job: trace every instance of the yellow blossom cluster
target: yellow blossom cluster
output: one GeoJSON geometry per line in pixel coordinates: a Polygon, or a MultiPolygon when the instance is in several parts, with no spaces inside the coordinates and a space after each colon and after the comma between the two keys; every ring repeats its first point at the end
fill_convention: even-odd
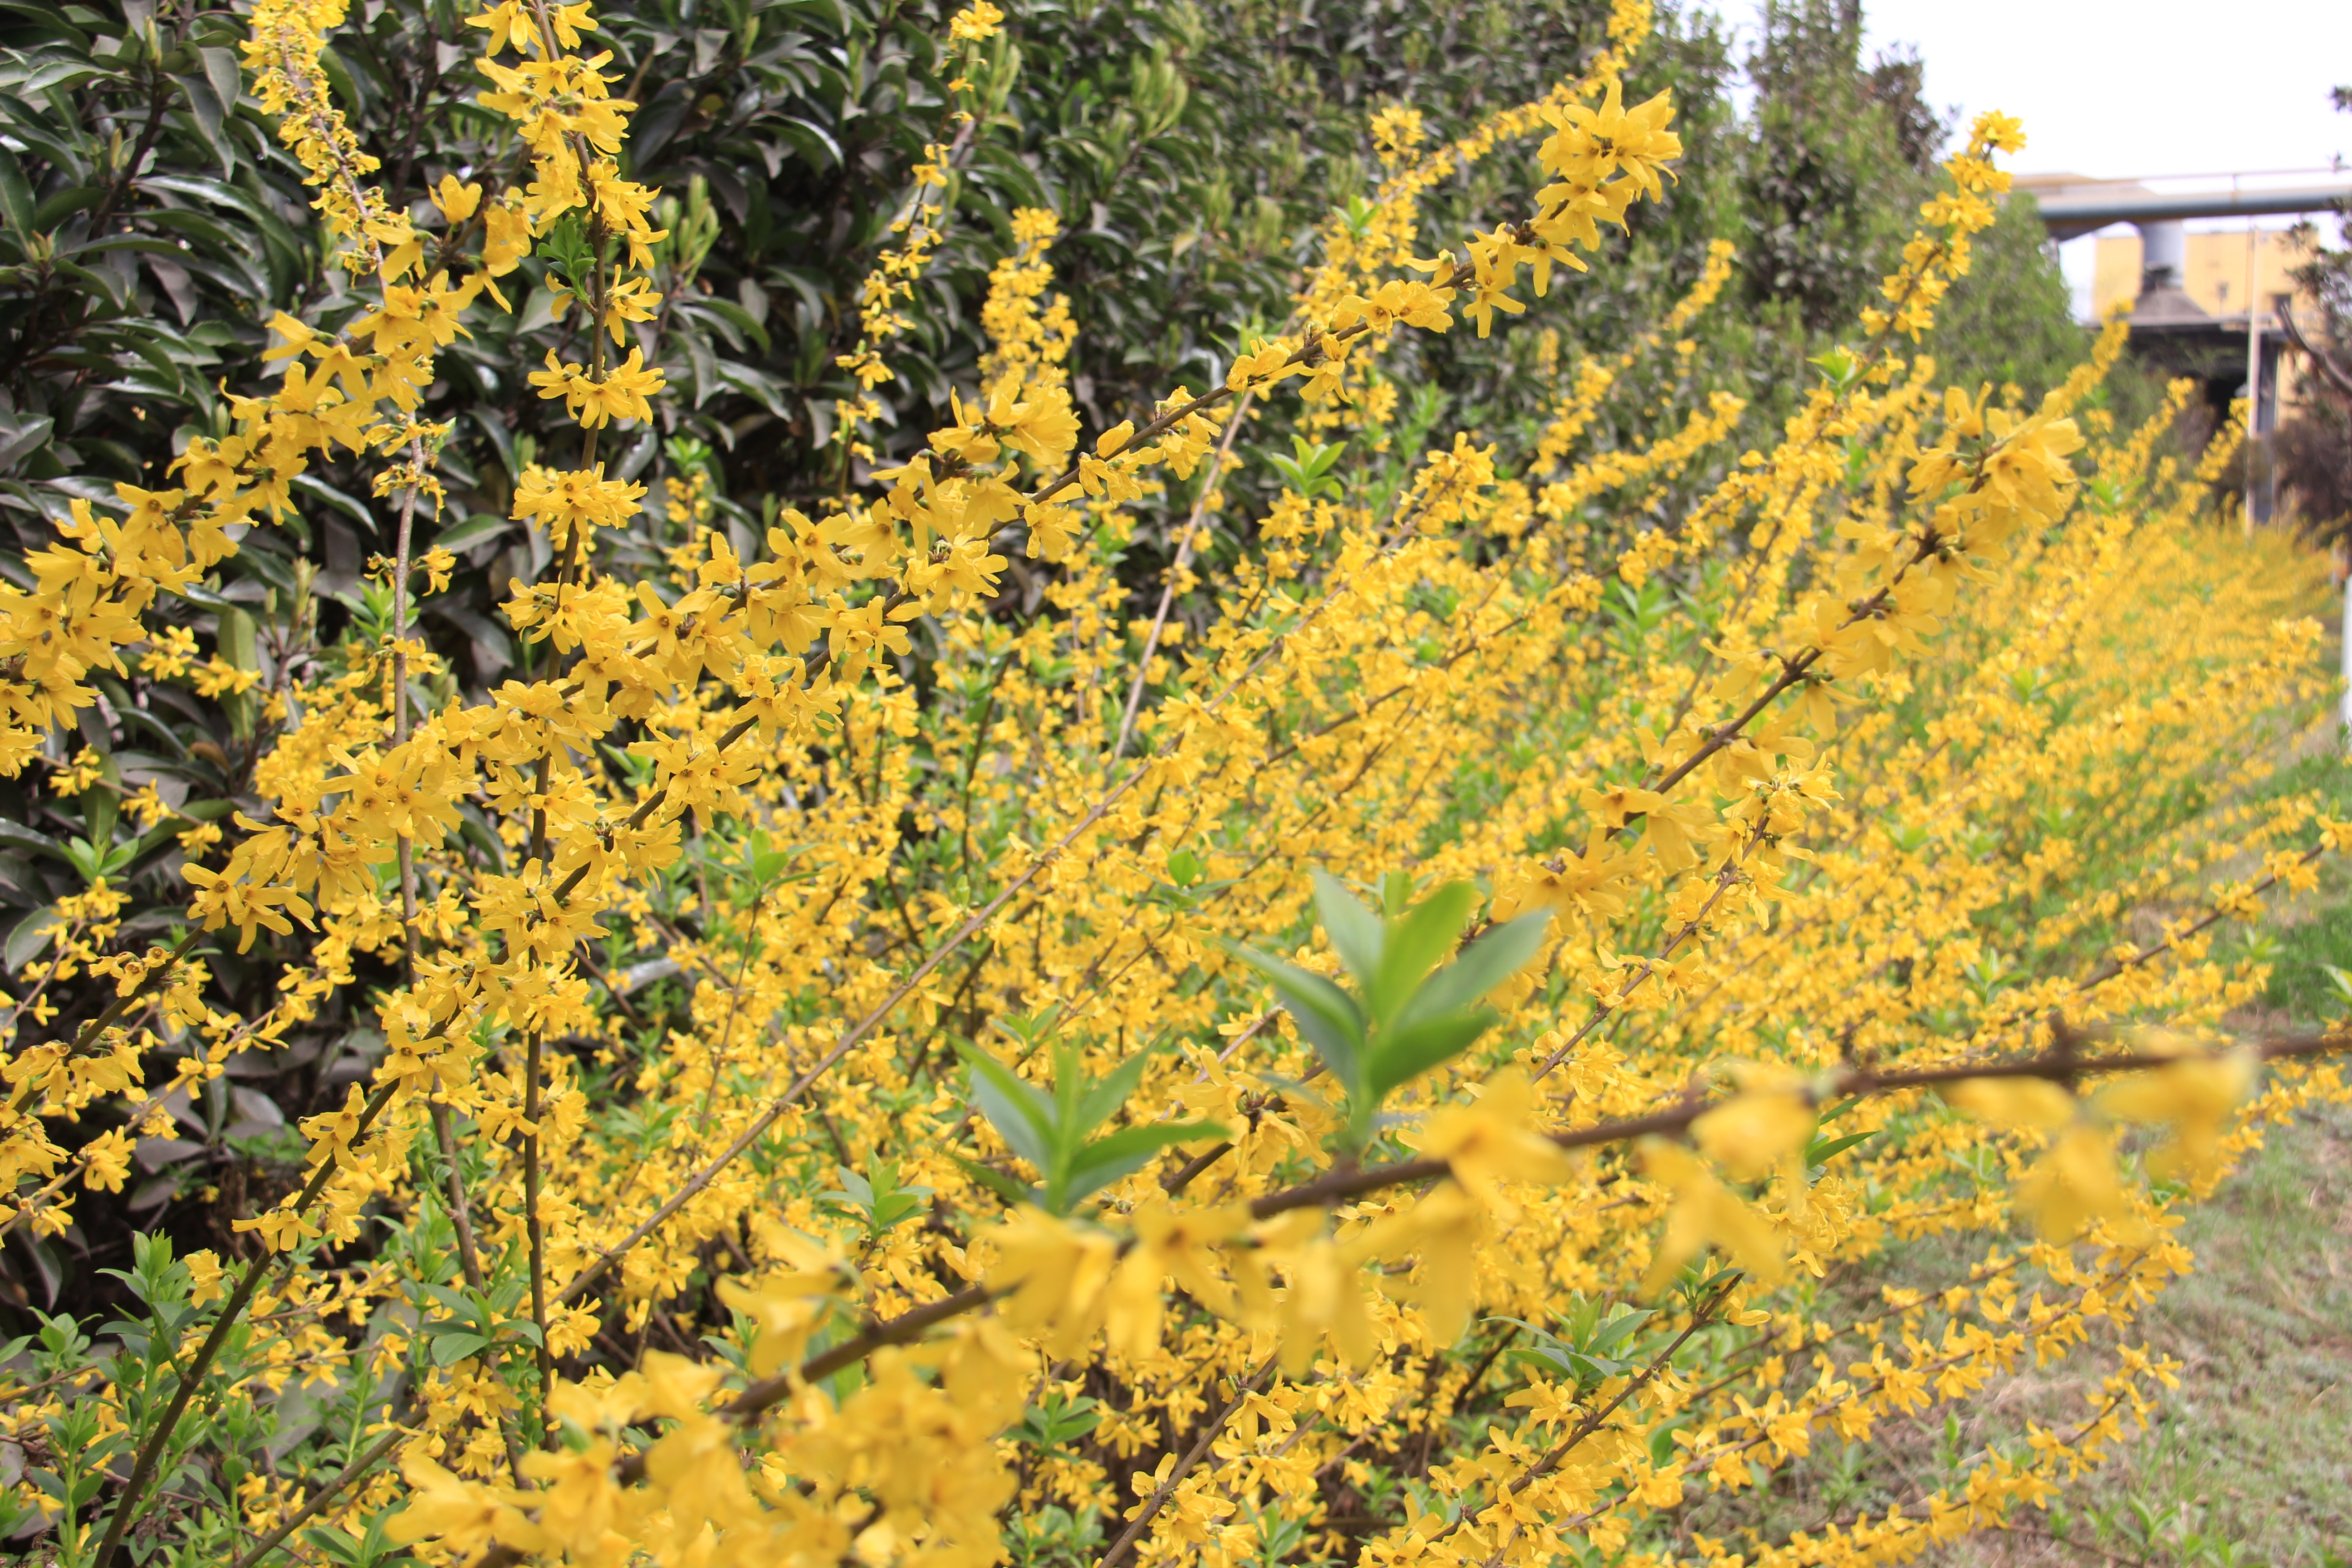
{"type": "MultiPolygon", "coordinates": [[[[1519,315],[1598,261],[1634,202],[1672,200],[1673,102],[1626,89],[1648,10],[1627,0],[1591,74],[1435,150],[1409,110],[1373,121],[1389,182],[1327,239],[1286,330],[1244,343],[1223,377],[1086,433],[1064,367],[1081,327],[1053,287],[1054,214],[1021,209],[979,315],[978,379],[905,462],[859,472],[861,403],[838,410],[842,493],[741,536],[715,526],[703,475],[665,487],[688,543],[632,550],[648,490],[606,460],[613,435],[661,411],[652,189],[622,177],[632,105],[588,5],[503,0],[480,14],[482,109],[511,128],[510,171],[434,187],[437,225],[387,211],[331,97],[324,52],[341,5],[259,0],[247,62],[370,307],[341,329],[278,314],[278,386],[182,454],[171,488],[79,503],[0,602],[0,765],[20,770],[125,667],[202,681],[199,647],[142,618],[298,503],[290,481],[335,448],[383,459],[374,496],[398,515],[383,644],[268,699],[248,799],[185,832],[190,931],[174,948],[127,940],[106,878],[59,907],[5,1021],[4,1224],[56,1237],[184,1114],[373,966],[379,1054],[291,1129],[286,1178],[192,1257],[142,1235],[131,1275],[153,1318],[119,1354],[12,1384],[6,1440],[84,1422],[110,1466],[44,1521],[90,1568],[162,1529],[215,1556],[308,1529],[441,1563],[990,1568],[1004,1561],[1440,1565],[1886,1563],[2045,1505],[2147,1417],[2174,1370],[2128,1331],[2189,1258],[2172,1231],[2270,1122],[2346,1094],[2343,1028],[2227,1041],[2264,963],[2215,935],[2352,842],[2315,795],[2255,789],[2307,696],[2315,564],[2285,541],[2220,543],[2200,509],[2235,435],[2185,468],[2101,399],[2120,332],[2039,402],[1942,384],[1913,346],[1993,213],[2015,123],[1981,118],[1874,305],[1769,451],[1726,451],[1740,406],[1726,395],[1638,450],[1587,449],[1603,400],[1720,296],[1727,249],[1627,356],[1569,373],[1531,452],[1450,431],[1383,487],[1295,469],[1236,548],[1172,566],[1157,618],[1131,617],[1120,564],[1146,510],[1205,468],[1186,551],[1244,414],[1370,430],[1400,340],[1519,315]],[[412,537],[443,429],[419,416],[436,361],[534,254],[583,330],[516,377],[576,427],[515,473],[511,512],[552,547],[504,606],[529,673],[417,710],[412,589],[451,570],[412,537]],[[2063,1356],[2095,1365],[2077,1419],[1992,1441],[1881,1512],[1787,1533],[1749,1495],[2063,1356]],[[348,1433],[194,1507],[180,1489],[297,1386],[349,1400],[348,1433]],[[1531,141],[1524,218],[1428,245],[1418,196],[1465,163],[1531,141]],[[277,1008],[250,1019],[215,1007],[207,966],[289,951],[277,1008]],[[1926,1237],[1976,1237],[1965,1279],[1918,1278],[1926,1237]],[[50,989],[80,980],[113,1000],[61,1036],[50,989]]],[[[943,226],[969,121],[926,153],[842,366],[873,388],[943,226]]],[[[947,23],[950,48],[987,43],[1006,17],[983,0],[947,23]]]]}

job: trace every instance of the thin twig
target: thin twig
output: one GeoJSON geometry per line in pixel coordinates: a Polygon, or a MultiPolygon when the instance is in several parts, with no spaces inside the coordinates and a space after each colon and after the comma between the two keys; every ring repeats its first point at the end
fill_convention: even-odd
{"type": "Polygon", "coordinates": [[[252,1568],[285,1539],[318,1515],[340,1495],[381,1462],[399,1443],[412,1435],[395,1426],[365,1453],[347,1467],[336,1479],[317,1493],[299,1510],[269,1532],[236,1561],[232,1568],[252,1568]]]}
{"type": "Polygon", "coordinates": [[[1226,461],[1256,393],[1245,393],[1234,408],[1204,476],[1202,490],[1191,511],[1175,556],[1165,575],[1159,605],[1140,655],[1109,762],[1115,763],[1125,752],[1136,725],[1151,660],[1156,655],[1181,578],[1191,564],[1198,533],[1213,498],[1218,491],[1226,461]]]}
{"type": "Polygon", "coordinates": [[[1193,1446],[1177,1463],[1151,1495],[1139,1506],[1125,1530],[1098,1561],[1096,1568],[1113,1568],[1127,1554],[1174,1493],[1179,1485],[1204,1456],[1223,1427],[1251,1394],[1258,1391],[1273,1372],[1277,1361],[1270,1356],[1218,1415],[1207,1423],[1193,1446]]]}

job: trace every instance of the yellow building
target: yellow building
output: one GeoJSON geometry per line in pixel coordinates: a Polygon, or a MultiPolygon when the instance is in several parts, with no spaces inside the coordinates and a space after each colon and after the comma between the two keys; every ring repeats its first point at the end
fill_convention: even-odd
{"type": "MultiPolygon", "coordinates": [[[[2214,316],[2244,315],[2250,273],[2248,236],[2243,230],[2188,233],[2180,286],[2199,306],[2214,316]]],[[[2142,239],[2137,231],[2097,239],[2091,303],[2095,319],[2104,320],[2114,306],[2131,303],[2140,293],[2142,278],[2142,239]]],[[[2308,253],[2294,244],[2291,229],[2255,229],[2252,275],[2256,284],[2255,294],[2266,315],[2273,295],[2295,290],[2291,272],[2308,259],[2308,253]]]]}

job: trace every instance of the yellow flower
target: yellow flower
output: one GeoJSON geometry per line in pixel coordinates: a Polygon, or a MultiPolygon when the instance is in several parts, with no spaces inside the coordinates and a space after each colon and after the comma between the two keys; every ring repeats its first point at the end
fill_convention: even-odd
{"type": "Polygon", "coordinates": [[[432,1539],[458,1557],[472,1557],[493,1542],[525,1551],[537,1550],[546,1539],[507,1499],[512,1494],[483,1484],[461,1479],[414,1447],[404,1456],[402,1468],[413,1489],[405,1507],[384,1524],[385,1538],[404,1546],[432,1539]]]}
{"type": "Polygon", "coordinates": [[[998,32],[1004,18],[1003,13],[989,0],[974,0],[973,4],[956,14],[950,21],[950,37],[956,41],[984,42],[998,32]]]}
{"type": "Polygon", "coordinates": [[[755,1336],[748,1363],[754,1377],[769,1377],[789,1362],[798,1361],[808,1341],[830,1310],[831,1300],[841,1294],[848,1284],[842,1261],[828,1249],[778,1226],[766,1238],[770,1249],[783,1251],[788,1266],[752,1283],[732,1279],[719,1280],[717,1290],[723,1303],[753,1321],[755,1336]]]}
{"type": "Polygon", "coordinates": [[[316,1237],[322,1233],[299,1212],[287,1207],[276,1207],[257,1216],[233,1221],[233,1229],[239,1233],[257,1233],[271,1250],[280,1252],[290,1251],[303,1240],[316,1237]]]}
{"type": "Polygon", "coordinates": [[[2039,1078],[2013,1077],[1964,1079],[1943,1087],[1940,1093],[1952,1105],[1998,1127],[2055,1130],[2074,1119],[2076,1100],[2064,1087],[2052,1080],[2039,1078]]]}
{"type": "Polygon", "coordinates": [[[59,766],[51,778],[51,792],[59,796],[71,796],[79,795],[98,782],[104,774],[105,760],[95,748],[84,746],[69,763],[59,766]]]}
{"type": "Polygon", "coordinates": [[[1534,1121],[1535,1095],[1523,1072],[1512,1068],[1500,1073],[1479,1089],[1471,1102],[1441,1106],[1425,1118],[1418,1147],[1423,1158],[1446,1161],[1454,1178],[1506,1224],[1519,1217],[1519,1209],[1501,1190],[1504,1182],[1538,1184],[1565,1182],[1574,1170],[1564,1152],[1538,1129],[1534,1121]]]}
{"type": "Polygon", "coordinates": [[[1296,1376],[1312,1363],[1328,1333],[1346,1363],[1359,1367],[1371,1361],[1376,1344],[1362,1284],[1364,1247],[1360,1242],[1342,1246],[1327,1234],[1322,1213],[1307,1208],[1286,1214],[1257,1226],[1253,1233],[1258,1246],[1235,1251],[1233,1263],[1242,1322],[1253,1327],[1272,1329],[1279,1337],[1281,1363],[1286,1375],[1296,1376]]]}
{"type": "Polygon", "coordinates": [[[237,668],[216,654],[209,658],[194,676],[193,684],[199,696],[215,700],[250,690],[260,682],[261,675],[258,671],[237,668]]]}
{"type": "Polygon", "coordinates": [[[1277,339],[1268,342],[1254,353],[1237,356],[1226,379],[1227,387],[1236,391],[1266,384],[1286,375],[1305,374],[1306,366],[1287,364],[1293,350],[1286,341],[1277,339]]]}
{"type": "MultiPolygon", "coordinates": [[[[1791,1075],[1769,1073],[1750,1068],[1741,1075],[1749,1087],[1728,1101],[1699,1116],[1690,1126],[1693,1139],[1706,1154],[1738,1181],[1754,1181],[1800,1160],[1815,1127],[1814,1110],[1803,1095],[1787,1085],[1791,1075]]],[[[1801,1167],[1795,1173],[1791,1185],[1801,1185],[1801,1167]]]]}
{"type": "Polygon", "coordinates": [[[2225,1121],[2252,1089],[2256,1061],[2250,1053],[2235,1052],[2221,1057],[2188,1057],[2166,1067],[2125,1077],[2103,1088],[2095,1099],[2100,1109],[2119,1119],[2133,1122],[2168,1124],[2170,1136],[2148,1156],[2148,1169],[2158,1175],[2201,1185],[2220,1173],[2222,1164],[2221,1136],[2225,1121]]]}
{"type": "Polygon", "coordinates": [[[112,1129],[86,1145],[82,1152],[84,1185],[95,1191],[119,1192],[129,1173],[133,1143],[128,1132],[121,1129],[112,1129]]]}
{"type": "Polygon", "coordinates": [[[1108,1308],[1108,1293],[1118,1247],[1108,1233],[1081,1229],[1026,1204],[988,1235],[995,1245],[999,1261],[985,1276],[990,1289],[1012,1292],[998,1311],[1015,1332],[1039,1337],[1050,1355],[1061,1357],[1076,1353],[1101,1326],[1108,1308]]]}
{"type": "Polygon", "coordinates": [[[207,1247],[190,1254],[185,1259],[191,1279],[191,1301],[199,1308],[222,1298],[226,1293],[221,1284],[223,1270],[216,1254],[207,1247]]]}
{"type": "Polygon", "coordinates": [[[2016,1201],[2032,1218],[2042,1237],[2056,1244],[2071,1241],[2093,1220],[2107,1220],[2120,1239],[2135,1244],[2147,1240],[2150,1233],[2147,1226],[2134,1212],[2118,1176],[2108,1132],[2080,1121],[2066,1128],[2018,1184],[2016,1201]]]}
{"type": "Polygon", "coordinates": [[[1780,1237],[1765,1217],[1717,1181],[1691,1151],[1660,1138],[1643,1139],[1639,1150],[1645,1176],[1668,1188],[1674,1196],[1664,1231],[1639,1289],[1644,1296],[1655,1295],[1684,1265],[1710,1245],[1722,1245],[1736,1263],[1762,1283],[1778,1284],[1786,1275],[1786,1262],[1780,1237]]]}
{"type": "Polygon", "coordinates": [[[445,174],[439,184],[428,193],[433,205],[441,212],[446,222],[452,225],[461,224],[472,217],[479,206],[484,188],[478,183],[460,183],[454,174],[445,174]]]}
{"type": "Polygon", "coordinates": [[[1229,1315],[1235,1310],[1233,1289],[1216,1272],[1215,1246],[1240,1235],[1250,1224],[1246,1205],[1236,1204],[1178,1211],[1164,1200],[1152,1200],[1129,1216],[1137,1238],[1113,1276],[1105,1310],[1110,1349],[1133,1360],[1147,1356],[1160,1345],[1163,1280],[1169,1278],[1210,1311],[1229,1315]]]}

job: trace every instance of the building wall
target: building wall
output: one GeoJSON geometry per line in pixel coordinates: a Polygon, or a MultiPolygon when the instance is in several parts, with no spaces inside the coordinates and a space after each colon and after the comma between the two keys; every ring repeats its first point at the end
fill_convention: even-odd
{"type": "MultiPolygon", "coordinates": [[[[2216,315],[2242,314],[2246,308],[2248,268],[2246,232],[2191,232],[2187,237],[2185,291],[2202,308],[2216,315]]],[[[2140,285],[2142,244],[2137,231],[2097,238],[2092,295],[2094,315],[2102,321],[2115,305],[2127,304],[2137,296],[2140,285]]],[[[2257,300],[2266,309],[2272,295],[2294,290],[2291,271],[2308,258],[2294,245],[2289,229],[2272,228],[2256,230],[2255,281],[2257,300]]]]}

